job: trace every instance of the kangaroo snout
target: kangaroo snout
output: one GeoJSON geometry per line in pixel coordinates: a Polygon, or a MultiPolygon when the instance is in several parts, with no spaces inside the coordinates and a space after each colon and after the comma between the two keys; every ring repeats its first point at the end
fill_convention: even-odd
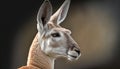
{"type": "Polygon", "coordinates": [[[72,44],[71,48],[70,46],[71,51],[75,51],[76,52],[79,54],[81,53],[80,50],[79,46],[76,44],[72,44]]]}
{"type": "Polygon", "coordinates": [[[68,51],[68,59],[71,60],[75,60],[79,58],[81,54],[79,46],[76,44],[71,44],[68,51]]]}
{"type": "Polygon", "coordinates": [[[80,53],[80,49],[79,49],[75,47],[74,46],[73,51],[76,51],[79,55],[80,53]]]}

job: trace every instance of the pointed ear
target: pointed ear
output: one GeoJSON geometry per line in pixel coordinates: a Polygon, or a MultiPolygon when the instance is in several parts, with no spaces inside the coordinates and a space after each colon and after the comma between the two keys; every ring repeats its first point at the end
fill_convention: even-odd
{"type": "Polygon", "coordinates": [[[38,12],[37,17],[37,26],[38,32],[42,33],[40,32],[42,32],[44,27],[48,22],[49,21],[52,14],[52,6],[50,2],[48,1],[50,0],[45,0],[41,6],[38,12]]]}
{"type": "Polygon", "coordinates": [[[62,5],[51,17],[50,21],[52,21],[54,23],[61,24],[59,23],[63,22],[67,15],[70,3],[71,0],[65,0],[65,1],[62,5]]]}

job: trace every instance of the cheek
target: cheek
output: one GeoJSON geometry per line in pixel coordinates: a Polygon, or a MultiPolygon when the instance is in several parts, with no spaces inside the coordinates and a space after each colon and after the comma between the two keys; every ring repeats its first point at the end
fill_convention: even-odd
{"type": "Polygon", "coordinates": [[[62,39],[62,37],[55,37],[57,38],[52,38],[52,41],[55,42],[60,42],[62,39]]]}
{"type": "Polygon", "coordinates": [[[66,46],[66,39],[61,37],[59,38],[53,38],[50,43],[52,47],[57,47],[62,46],[66,46]]]}
{"type": "Polygon", "coordinates": [[[49,39],[46,43],[47,46],[50,47],[55,48],[59,46],[58,40],[57,42],[56,39],[49,39]]]}
{"type": "Polygon", "coordinates": [[[41,49],[44,53],[48,55],[48,53],[49,55],[52,49],[53,48],[49,46],[50,44],[50,43],[45,41],[45,42],[40,43],[43,45],[41,45],[41,49]]]}
{"type": "Polygon", "coordinates": [[[61,48],[59,47],[66,48],[68,46],[67,43],[66,39],[61,37],[59,38],[50,38],[42,42],[42,44],[41,49],[45,51],[46,49],[48,51],[49,49],[49,51],[53,48],[61,48]]]}
{"type": "Polygon", "coordinates": [[[49,49],[50,51],[50,42],[51,44],[50,40],[44,40],[46,41],[42,41],[41,44],[41,50],[44,52],[48,51],[49,49]]]}

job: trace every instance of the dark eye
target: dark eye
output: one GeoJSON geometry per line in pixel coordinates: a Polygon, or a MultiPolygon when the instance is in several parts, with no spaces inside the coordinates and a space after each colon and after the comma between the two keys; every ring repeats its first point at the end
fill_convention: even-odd
{"type": "Polygon", "coordinates": [[[52,33],[52,35],[51,33],[52,37],[60,37],[60,34],[58,33],[52,33]]]}

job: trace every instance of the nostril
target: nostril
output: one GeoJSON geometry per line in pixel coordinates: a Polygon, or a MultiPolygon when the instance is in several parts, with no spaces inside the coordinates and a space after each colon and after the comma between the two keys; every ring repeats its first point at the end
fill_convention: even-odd
{"type": "Polygon", "coordinates": [[[74,50],[79,54],[80,54],[80,50],[76,49],[74,50]]]}
{"type": "Polygon", "coordinates": [[[76,45],[72,45],[71,47],[71,51],[72,50],[78,53],[79,55],[80,53],[80,49],[76,47],[74,46],[76,45]]]}

